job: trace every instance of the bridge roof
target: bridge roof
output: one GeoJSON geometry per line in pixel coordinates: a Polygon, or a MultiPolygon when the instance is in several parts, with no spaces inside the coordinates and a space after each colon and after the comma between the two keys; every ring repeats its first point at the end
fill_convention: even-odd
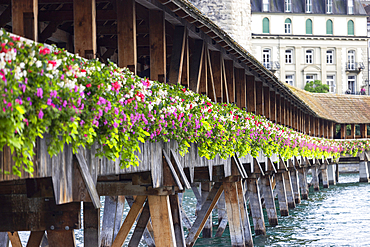
{"type": "Polygon", "coordinates": [[[370,123],[370,96],[362,95],[330,94],[332,93],[311,93],[301,89],[291,86],[287,84],[288,88],[297,96],[309,106],[319,117],[337,122],[337,123],[348,124],[355,124],[370,123]]]}

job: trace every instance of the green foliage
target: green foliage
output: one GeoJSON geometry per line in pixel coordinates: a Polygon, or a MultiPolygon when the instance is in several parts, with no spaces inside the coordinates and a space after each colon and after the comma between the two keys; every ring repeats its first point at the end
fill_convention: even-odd
{"type": "Polygon", "coordinates": [[[322,84],[320,80],[314,80],[316,81],[312,81],[305,84],[304,90],[314,93],[328,93],[329,91],[329,86],[325,84],[322,84]]]}

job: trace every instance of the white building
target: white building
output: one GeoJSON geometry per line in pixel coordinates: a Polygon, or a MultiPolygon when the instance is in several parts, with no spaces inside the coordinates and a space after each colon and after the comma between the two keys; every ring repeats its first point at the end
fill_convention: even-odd
{"type": "Polygon", "coordinates": [[[367,93],[368,78],[367,19],[365,10],[359,0],[251,0],[252,22],[252,54],[268,68],[273,71],[278,78],[299,88],[303,88],[308,81],[319,80],[330,85],[330,92],[340,94],[346,92],[359,93],[361,88],[365,88],[367,93]]]}

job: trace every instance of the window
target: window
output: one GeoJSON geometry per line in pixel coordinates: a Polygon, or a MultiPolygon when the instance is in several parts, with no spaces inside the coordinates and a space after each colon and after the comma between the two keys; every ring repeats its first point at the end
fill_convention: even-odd
{"type": "Polygon", "coordinates": [[[287,34],[291,34],[291,19],[287,18],[285,21],[285,33],[287,34]]]}
{"type": "Polygon", "coordinates": [[[313,64],[313,50],[306,50],[306,64],[313,64]]]}
{"type": "Polygon", "coordinates": [[[292,60],[293,56],[293,50],[286,50],[285,53],[285,63],[288,64],[292,64],[293,62],[293,58],[292,60]]]}
{"type": "Polygon", "coordinates": [[[348,61],[347,69],[354,70],[355,68],[355,51],[353,50],[349,50],[348,53],[348,59],[347,63],[348,61]]]}
{"type": "Polygon", "coordinates": [[[306,13],[312,13],[312,0],[306,0],[306,13]]]}
{"type": "Polygon", "coordinates": [[[348,76],[348,88],[347,92],[348,90],[351,94],[355,94],[355,92],[356,76],[348,76]]]}
{"type": "Polygon", "coordinates": [[[294,83],[294,75],[286,75],[286,80],[284,81],[288,84],[292,85],[293,87],[294,83]]]}
{"type": "Polygon", "coordinates": [[[306,34],[312,34],[312,20],[311,19],[307,19],[306,22],[306,34]]]}
{"type": "Polygon", "coordinates": [[[306,83],[313,82],[315,79],[315,75],[311,74],[307,74],[306,77],[306,83]]]}
{"type": "Polygon", "coordinates": [[[268,12],[269,10],[269,0],[263,0],[263,12],[268,12]]]}
{"type": "Polygon", "coordinates": [[[332,20],[328,19],[330,20],[327,20],[326,25],[326,34],[331,34],[332,36],[333,32],[333,24],[332,20]]]}
{"type": "Polygon", "coordinates": [[[334,77],[335,79],[334,75],[327,75],[327,78],[326,82],[329,87],[329,91],[330,93],[334,93],[335,91],[335,86],[336,88],[334,77]]]}
{"type": "Polygon", "coordinates": [[[351,20],[349,20],[347,25],[348,27],[348,35],[354,35],[354,22],[351,20]]]}
{"type": "Polygon", "coordinates": [[[334,60],[334,51],[332,50],[327,50],[326,53],[326,63],[329,64],[333,64],[334,60]]]}
{"type": "Polygon", "coordinates": [[[263,64],[267,69],[271,69],[271,58],[270,49],[263,49],[263,64]]]}
{"type": "Polygon", "coordinates": [[[263,20],[263,33],[269,33],[269,19],[265,17],[263,20]]]}
{"type": "Polygon", "coordinates": [[[348,14],[353,14],[354,12],[354,4],[353,0],[348,0],[348,14]]]}
{"type": "Polygon", "coordinates": [[[329,14],[333,13],[332,9],[333,1],[334,0],[327,0],[327,13],[329,14]]]}
{"type": "Polygon", "coordinates": [[[291,0],[285,0],[285,12],[291,12],[291,0]]]}

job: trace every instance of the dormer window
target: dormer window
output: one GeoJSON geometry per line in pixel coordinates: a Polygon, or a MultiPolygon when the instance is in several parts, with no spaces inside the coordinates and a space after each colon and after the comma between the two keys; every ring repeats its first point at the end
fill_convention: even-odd
{"type": "Polygon", "coordinates": [[[332,14],[333,12],[333,8],[332,10],[333,4],[333,0],[327,0],[327,12],[328,14],[332,14]]]}
{"type": "Polygon", "coordinates": [[[348,14],[353,14],[354,12],[354,4],[353,0],[348,0],[348,14]]]}
{"type": "Polygon", "coordinates": [[[269,0],[263,0],[263,12],[268,12],[269,10],[269,0]]]}
{"type": "Polygon", "coordinates": [[[285,0],[285,12],[291,12],[291,0],[285,0]]]}
{"type": "Polygon", "coordinates": [[[306,0],[306,13],[312,13],[312,0],[306,0]]]}

